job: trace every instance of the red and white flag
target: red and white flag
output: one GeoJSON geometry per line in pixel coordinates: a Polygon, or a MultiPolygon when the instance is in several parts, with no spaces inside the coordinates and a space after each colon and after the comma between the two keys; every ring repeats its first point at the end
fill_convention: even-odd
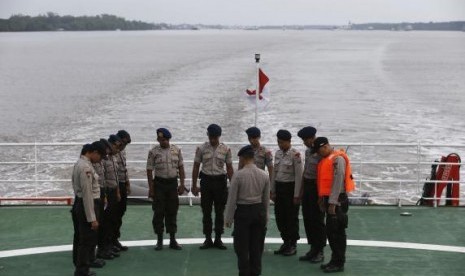
{"type": "MultiPolygon", "coordinates": [[[[268,104],[270,100],[270,96],[269,85],[268,86],[269,79],[264,72],[260,69],[259,70],[259,91],[258,104],[260,107],[264,107],[268,104]]],[[[247,88],[246,93],[250,102],[254,104],[255,104],[256,98],[256,89],[252,90],[247,88]]]]}

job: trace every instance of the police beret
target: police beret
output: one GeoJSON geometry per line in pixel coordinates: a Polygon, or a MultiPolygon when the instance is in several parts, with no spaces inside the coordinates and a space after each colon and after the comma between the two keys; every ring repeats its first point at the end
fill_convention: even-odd
{"type": "Polygon", "coordinates": [[[238,156],[242,156],[247,155],[253,157],[254,155],[254,150],[252,146],[250,145],[248,145],[243,147],[239,150],[238,155],[238,156]]]}
{"type": "Polygon", "coordinates": [[[207,129],[207,132],[209,136],[212,136],[216,137],[221,136],[222,130],[220,126],[216,124],[210,124],[207,129]]]}
{"type": "Polygon", "coordinates": [[[248,137],[253,138],[259,137],[261,136],[261,132],[259,128],[255,127],[252,127],[248,128],[245,132],[247,133],[248,137]]]}
{"type": "Polygon", "coordinates": [[[314,137],[317,131],[314,127],[308,126],[303,128],[296,134],[302,139],[304,139],[314,137]]]}
{"type": "Polygon", "coordinates": [[[123,130],[119,130],[116,135],[120,138],[122,139],[126,139],[128,144],[132,143],[131,142],[131,138],[130,135],[127,131],[123,130]]]}
{"type": "Polygon", "coordinates": [[[103,157],[107,155],[106,151],[105,146],[102,142],[98,141],[96,141],[91,144],[91,145],[94,151],[96,151],[103,157]]]}
{"type": "Polygon", "coordinates": [[[109,140],[107,140],[103,138],[102,137],[99,141],[107,148],[111,149],[111,144],[107,141],[109,140]]]}
{"type": "Polygon", "coordinates": [[[318,152],[319,149],[330,142],[328,140],[326,137],[319,137],[314,140],[313,145],[312,152],[314,153],[318,152]]]}
{"type": "Polygon", "coordinates": [[[92,152],[93,150],[93,148],[91,144],[87,144],[83,145],[83,146],[81,150],[81,155],[85,155],[88,152],[92,152]]]}
{"type": "Polygon", "coordinates": [[[291,140],[292,135],[291,134],[289,131],[281,129],[277,133],[277,138],[281,140],[291,140]]]}
{"type": "Polygon", "coordinates": [[[157,137],[163,138],[170,139],[172,136],[168,129],[164,128],[158,128],[157,131],[157,137]]]}
{"type": "Polygon", "coordinates": [[[121,137],[119,137],[116,135],[113,134],[109,136],[108,141],[109,143],[114,144],[117,142],[121,142],[120,143],[122,142],[120,138],[121,137]]]}

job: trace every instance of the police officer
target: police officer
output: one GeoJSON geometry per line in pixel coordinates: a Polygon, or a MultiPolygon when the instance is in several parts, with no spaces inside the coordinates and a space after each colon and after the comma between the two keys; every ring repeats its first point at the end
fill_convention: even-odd
{"type": "MultiPolygon", "coordinates": [[[[100,161],[96,163],[92,163],[94,169],[98,176],[98,182],[100,190],[100,200],[101,204],[99,204],[99,214],[101,214],[99,222],[98,235],[97,245],[99,251],[97,252],[103,251],[104,247],[105,228],[103,218],[104,211],[104,207],[106,200],[104,181],[105,180],[104,175],[104,159],[107,159],[107,154],[109,154],[111,150],[110,145],[107,140],[102,138],[99,142],[104,146],[105,154],[100,161]]],[[[105,266],[105,260],[101,259],[95,257],[95,251],[91,255],[91,260],[90,267],[99,268],[105,266]]],[[[107,260],[113,256],[106,256],[107,260]]],[[[103,253],[96,254],[102,256],[103,253]]]]}
{"type": "Polygon", "coordinates": [[[75,265],[74,276],[87,275],[96,275],[89,270],[91,255],[94,251],[97,241],[97,231],[99,226],[98,219],[99,221],[100,189],[98,183],[98,176],[93,168],[92,163],[96,163],[100,161],[105,152],[103,145],[99,142],[93,142],[95,143],[83,145],[80,158],[74,166],[72,177],[72,184],[75,196],[75,199],[72,210],[72,216],[74,228],[73,251],[73,261],[75,265]]]}
{"type": "Polygon", "coordinates": [[[104,159],[104,175],[105,181],[104,181],[106,200],[106,207],[104,211],[104,247],[102,251],[99,251],[97,257],[105,259],[110,259],[120,256],[119,252],[114,248],[114,242],[117,237],[118,225],[118,219],[120,211],[119,208],[119,204],[121,197],[119,187],[117,157],[121,145],[121,141],[117,135],[110,135],[108,139],[111,149],[111,150],[106,159],[104,159]]]}
{"type": "Polygon", "coordinates": [[[348,225],[348,218],[347,214],[348,208],[348,200],[347,193],[353,191],[355,186],[353,181],[350,163],[348,157],[344,151],[338,150],[334,150],[330,145],[327,137],[319,137],[315,139],[313,150],[319,154],[322,158],[317,167],[317,180],[320,208],[326,212],[326,232],[330,247],[332,251],[331,260],[326,264],[320,265],[324,272],[339,272],[344,270],[346,246],[347,242],[347,238],[345,230],[348,225]]]}
{"type": "Polygon", "coordinates": [[[277,140],[279,148],[275,155],[275,161],[271,185],[271,197],[275,204],[275,213],[276,221],[283,243],[278,250],[274,251],[275,254],[280,254],[286,256],[296,255],[296,243],[299,238],[299,223],[298,216],[300,205],[300,196],[302,176],[302,160],[299,152],[291,146],[291,133],[286,130],[279,130],[277,133],[277,140]]]}
{"type": "Polygon", "coordinates": [[[200,249],[207,249],[213,247],[221,249],[227,249],[221,240],[221,236],[224,231],[224,211],[227,199],[227,183],[226,174],[230,181],[233,174],[232,160],[231,151],[229,147],[219,141],[222,131],[221,127],[215,124],[210,124],[207,129],[207,133],[209,141],[200,146],[196,150],[192,175],[192,192],[196,197],[200,191],[197,185],[197,180],[200,176],[201,193],[202,191],[201,201],[201,205],[203,216],[203,232],[206,238],[200,249]],[[215,208],[215,242],[212,241],[212,216],[211,216],[213,204],[215,208]],[[200,164],[202,164],[202,168],[199,176],[200,164]]]}
{"type": "Polygon", "coordinates": [[[170,241],[169,248],[177,250],[183,249],[177,242],[174,235],[177,231],[177,225],[176,221],[179,204],[178,194],[182,194],[185,189],[185,176],[182,153],[180,148],[175,145],[168,143],[172,136],[168,129],[160,127],[157,131],[157,140],[159,144],[151,149],[148,154],[147,163],[147,176],[149,187],[149,198],[153,199],[152,208],[154,212],[152,223],[154,231],[158,239],[154,250],[163,250],[163,244],[164,220],[166,227],[166,232],[170,234],[170,241]],[[180,185],[178,188],[178,175],[180,180],[180,185]]]}
{"type": "Polygon", "coordinates": [[[118,173],[118,177],[121,199],[119,203],[119,209],[117,225],[117,229],[116,238],[113,242],[114,248],[119,251],[127,251],[128,247],[121,244],[118,239],[119,239],[121,235],[120,230],[123,222],[122,219],[126,211],[127,207],[127,198],[130,193],[130,185],[128,173],[126,163],[126,153],[125,149],[127,145],[131,143],[131,139],[130,135],[127,131],[123,130],[119,130],[116,135],[120,138],[121,142],[121,146],[117,155],[118,173]]]}
{"type": "MultiPolygon", "coordinates": [[[[273,171],[273,158],[271,150],[268,149],[260,144],[261,132],[259,128],[255,127],[250,127],[245,131],[248,137],[249,142],[252,147],[254,151],[254,162],[256,166],[260,169],[265,170],[265,166],[268,169],[268,173],[271,180],[271,176],[273,171]]],[[[243,165],[239,159],[239,169],[241,169],[243,165]]]]}
{"type": "Polygon", "coordinates": [[[302,211],[305,231],[307,237],[307,241],[310,246],[310,250],[305,255],[300,257],[299,260],[304,261],[309,261],[313,263],[318,263],[324,261],[324,254],[323,249],[326,244],[326,237],[324,219],[324,212],[321,211],[318,204],[318,195],[316,179],[317,164],[321,158],[318,154],[312,152],[313,143],[317,130],[310,125],[299,130],[298,135],[302,140],[307,149],[305,153],[305,161],[302,184],[302,211]]]}
{"type": "Polygon", "coordinates": [[[261,261],[264,243],[265,231],[268,218],[270,183],[268,175],[254,164],[254,158],[255,150],[250,144],[240,149],[238,155],[243,168],[234,175],[231,182],[225,216],[226,227],[231,227],[234,221],[234,247],[238,260],[239,275],[261,275],[261,261]]]}
{"type": "Polygon", "coordinates": [[[105,216],[105,207],[107,204],[107,190],[105,184],[105,161],[108,160],[108,155],[111,154],[112,150],[111,144],[109,143],[107,139],[102,138],[100,141],[103,146],[104,144],[106,154],[99,163],[94,163],[93,166],[95,170],[99,177],[98,181],[100,188],[100,200],[101,198],[100,210],[101,218],[99,222],[98,239],[98,243],[97,257],[103,259],[110,260],[115,257],[111,254],[106,245],[106,239],[108,228],[105,223],[106,223],[105,216]]]}

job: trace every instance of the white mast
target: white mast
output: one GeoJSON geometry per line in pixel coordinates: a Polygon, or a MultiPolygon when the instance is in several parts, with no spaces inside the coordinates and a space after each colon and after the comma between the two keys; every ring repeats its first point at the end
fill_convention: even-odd
{"type": "Polygon", "coordinates": [[[256,92],[255,97],[256,95],[255,108],[255,119],[254,126],[258,127],[257,126],[258,116],[258,106],[260,87],[260,76],[259,72],[260,68],[260,54],[255,54],[256,68],[257,76],[256,80],[257,80],[256,88],[256,92]]]}

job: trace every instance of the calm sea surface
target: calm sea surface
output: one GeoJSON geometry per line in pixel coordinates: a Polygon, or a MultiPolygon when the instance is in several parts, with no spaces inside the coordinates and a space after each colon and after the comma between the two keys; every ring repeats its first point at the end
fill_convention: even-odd
{"type": "MultiPolygon", "coordinates": [[[[284,127],[294,134],[294,144],[301,145],[295,133],[303,126],[312,125],[318,128],[318,134],[337,142],[395,142],[465,144],[465,32],[379,32],[337,31],[202,31],[85,32],[0,33],[0,142],[90,142],[124,128],[131,133],[133,141],[154,141],[156,127],[167,127],[172,131],[174,141],[204,141],[207,124],[216,123],[223,127],[223,141],[247,142],[243,130],[254,124],[254,112],[244,95],[245,89],[254,87],[255,73],[254,53],[261,53],[263,69],[270,78],[271,102],[259,115],[258,125],[262,130],[262,141],[274,143],[276,131],[284,127]]],[[[0,183],[0,196],[42,194],[63,195],[71,192],[69,183],[41,183],[39,189],[30,183],[0,183]]],[[[428,176],[429,166],[423,166],[420,171],[408,166],[380,165],[365,169],[366,177],[386,179],[424,178],[428,176]]],[[[354,148],[351,156],[368,160],[416,161],[416,157],[407,155],[417,149],[401,149],[393,152],[392,148],[376,151],[369,148],[362,151],[354,148]]],[[[49,147],[41,150],[39,160],[76,160],[79,150],[78,146],[69,152],[59,147],[49,147]]],[[[0,167],[3,179],[34,179],[34,166],[19,166],[5,165],[0,167]]],[[[70,178],[70,165],[57,165],[52,167],[38,167],[39,179],[70,178]]],[[[0,156],[5,161],[27,161],[35,158],[32,148],[23,150],[1,147],[0,156]]],[[[423,161],[432,161],[442,155],[456,151],[465,157],[465,148],[434,149],[422,150],[423,161]]],[[[148,146],[131,145],[127,151],[132,160],[145,160],[148,146]]],[[[398,193],[394,188],[367,182],[363,188],[372,193],[398,193]]],[[[143,163],[133,165],[132,173],[135,178],[145,178],[143,163]]],[[[404,188],[414,198],[422,187],[417,186],[404,188]]],[[[185,155],[192,157],[194,148],[184,148],[185,155]]],[[[190,175],[190,165],[185,172],[190,175]]]]}

